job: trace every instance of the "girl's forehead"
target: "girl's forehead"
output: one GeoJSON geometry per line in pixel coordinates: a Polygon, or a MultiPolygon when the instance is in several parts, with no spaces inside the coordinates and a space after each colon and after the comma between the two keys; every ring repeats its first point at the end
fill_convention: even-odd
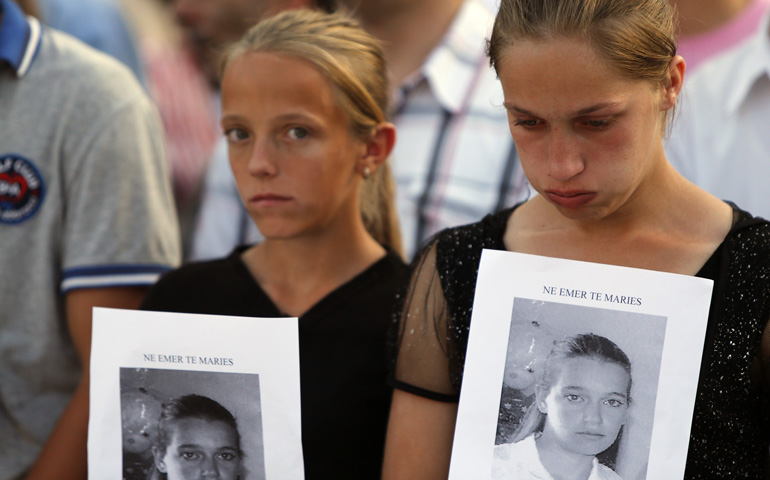
{"type": "Polygon", "coordinates": [[[504,92],[506,107],[517,107],[542,115],[552,115],[572,113],[601,104],[614,103],[622,104],[632,99],[651,98],[653,90],[649,82],[626,76],[602,58],[597,50],[587,41],[577,38],[553,38],[540,40],[525,40],[506,48],[499,64],[498,74],[504,92]]]}
{"type": "Polygon", "coordinates": [[[591,357],[567,357],[565,358],[552,359],[551,367],[555,369],[555,374],[553,378],[553,386],[565,387],[570,386],[596,390],[626,392],[630,385],[631,378],[629,372],[621,365],[606,359],[591,357]]]}
{"type": "Polygon", "coordinates": [[[170,435],[172,441],[184,442],[196,439],[217,439],[234,443],[237,443],[238,435],[233,426],[223,421],[203,418],[187,417],[189,418],[174,419],[167,422],[167,429],[170,435]]]}

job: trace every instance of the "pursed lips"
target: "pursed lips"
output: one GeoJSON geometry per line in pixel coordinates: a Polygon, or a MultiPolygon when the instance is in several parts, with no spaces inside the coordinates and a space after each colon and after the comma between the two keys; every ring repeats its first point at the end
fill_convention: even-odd
{"type": "Polygon", "coordinates": [[[568,191],[546,190],[546,195],[551,202],[563,207],[570,208],[578,208],[583,206],[593,200],[598,195],[594,192],[584,191],[568,191]]]}
{"type": "Polygon", "coordinates": [[[590,439],[601,439],[605,437],[605,435],[601,433],[597,432],[583,431],[585,432],[578,432],[578,435],[582,436],[587,437],[590,439]]]}
{"type": "Polygon", "coordinates": [[[292,200],[292,197],[277,194],[273,193],[261,193],[255,195],[250,198],[250,202],[262,205],[269,205],[280,204],[285,203],[292,200]]]}

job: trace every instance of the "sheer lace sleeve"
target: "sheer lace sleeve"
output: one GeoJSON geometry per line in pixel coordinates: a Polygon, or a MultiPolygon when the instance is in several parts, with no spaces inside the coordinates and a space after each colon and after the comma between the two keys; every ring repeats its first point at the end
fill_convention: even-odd
{"type": "Polygon", "coordinates": [[[397,327],[396,346],[395,350],[396,356],[393,377],[393,384],[396,388],[428,398],[444,401],[457,401],[460,391],[452,384],[449,366],[448,310],[436,263],[436,254],[437,246],[435,242],[426,248],[416,262],[408,291],[404,300],[397,327]]]}
{"type": "Polygon", "coordinates": [[[439,233],[423,251],[413,266],[413,274],[409,290],[404,300],[400,314],[395,342],[396,357],[392,370],[391,386],[428,398],[444,401],[458,401],[461,386],[479,261],[484,248],[504,250],[503,236],[508,219],[514,209],[507,209],[486,217],[477,223],[445,230],[439,233]]]}

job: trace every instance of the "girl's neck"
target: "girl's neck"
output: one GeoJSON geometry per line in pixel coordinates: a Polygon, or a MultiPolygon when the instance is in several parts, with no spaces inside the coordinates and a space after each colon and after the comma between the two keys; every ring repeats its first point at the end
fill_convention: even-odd
{"type": "Polygon", "coordinates": [[[555,480],[585,480],[589,478],[593,465],[594,456],[580,454],[566,451],[558,446],[555,442],[551,440],[548,434],[545,432],[535,439],[539,458],[541,463],[555,480]]]}
{"type": "Polygon", "coordinates": [[[360,222],[345,228],[328,229],[320,233],[312,233],[288,239],[268,239],[244,252],[242,259],[257,282],[281,312],[294,316],[301,316],[315,304],[337,288],[350,280],[377,261],[385,254],[385,250],[368,233],[360,222]]]}

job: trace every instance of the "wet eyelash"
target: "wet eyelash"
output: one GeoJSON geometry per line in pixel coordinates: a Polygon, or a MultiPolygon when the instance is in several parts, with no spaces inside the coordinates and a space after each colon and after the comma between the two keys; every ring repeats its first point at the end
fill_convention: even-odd
{"type": "Polygon", "coordinates": [[[520,120],[516,120],[513,124],[517,126],[532,127],[536,126],[538,121],[534,119],[524,119],[520,120]]]}
{"type": "Polygon", "coordinates": [[[601,130],[606,128],[612,125],[616,120],[612,118],[606,118],[608,119],[603,119],[585,120],[583,123],[588,125],[589,127],[594,129],[601,130]],[[592,125],[591,122],[597,122],[602,123],[599,125],[592,125]]]}

